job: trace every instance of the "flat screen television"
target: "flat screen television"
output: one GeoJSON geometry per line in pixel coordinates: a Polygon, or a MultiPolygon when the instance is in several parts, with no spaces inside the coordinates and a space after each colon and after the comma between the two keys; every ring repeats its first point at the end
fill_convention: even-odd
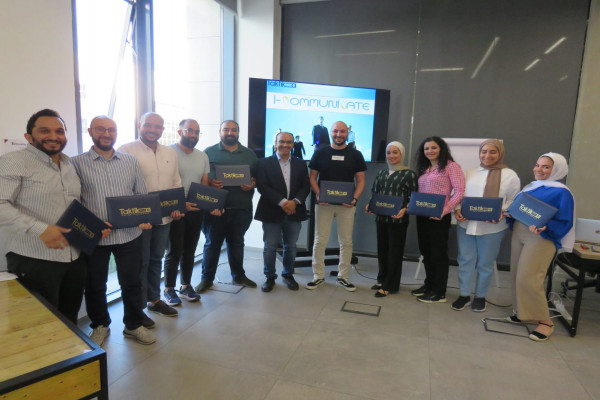
{"type": "Polygon", "coordinates": [[[249,85],[249,112],[248,141],[249,147],[255,151],[258,157],[268,157],[274,153],[274,137],[279,131],[289,132],[298,137],[303,143],[306,153],[303,158],[309,160],[314,152],[314,141],[319,139],[312,136],[315,125],[320,125],[321,117],[329,135],[330,127],[337,121],[344,121],[349,127],[349,135],[348,142],[363,154],[365,161],[384,161],[388,125],[390,94],[389,90],[308,83],[250,78],[249,85]]]}

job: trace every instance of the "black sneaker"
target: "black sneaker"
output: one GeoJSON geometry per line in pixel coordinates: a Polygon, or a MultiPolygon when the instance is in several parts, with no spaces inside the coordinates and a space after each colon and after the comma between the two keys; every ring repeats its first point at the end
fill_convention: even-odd
{"type": "Polygon", "coordinates": [[[522,322],[519,318],[518,319],[516,314],[514,314],[506,318],[506,321],[512,323],[518,324],[522,324],[522,322]]]}
{"type": "Polygon", "coordinates": [[[160,300],[159,301],[153,304],[149,303],[147,307],[148,311],[149,311],[160,314],[164,316],[171,317],[176,317],[178,314],[177,310],[172,307],[168,305],[164,302],[164,301],[160,300]]]}
{"type": "Polygon", "coordinates": [[[430,292],[418,297],[417,296],[417,300],[424,303],[444,303],[447,301],[444,295],[434,294],[436,293],[430,292]]]}
{"type": "Polygon", "coordinates": [[[451,307],[453,310],[460,311],[462,310],[471,303],[470,298],[470,296],[459,296],[457,300],[452,303],[451,307]]]}
{"type": "Polygon", "coordinates": [[[243,275],[244,276],[234,278],[233,281],[236,284],[252,288],[256,288],[258,286],[257,285],[254,281],[250,280],[247,276],[243,275]]]}
{"type": "Polygon", "coordinates": [[[282,278],[283,280],[286,284],[289,290],[294,290],[294,291],[299,289],[299,285],[298,284],[295,280],[292,274],[285,274],[287,275],[282,275],[282,278]]]}
{"type": "Polygon", "coordinates": [[[482,312],[486,311],[486,302],[485,298],[477,297],[475,297],[471,306],[472,311],[477,312],[482,312]]]}
{"type": "Polygon", "coordinates": [[[142,326],[143,326],[147,329],[151,329],[155,328],[156,325],[154,321],[143,312],[142,311],[143,317],[142,322],[142,326]]]}
{"type": "Polygon", "coordinates": [[[352,292],[356,290],[356,287],[352,283],[345,279],[341,278],[337,278],[337,284],[341,286],[346,290],[352,292]]]}
{"type": "Polygon", "coordinates": [[[427,293],[428,291],[427,287],[424,285],[419,288],[411,291],[411,295],[416,296],[421,296],[427,293]]]}
{"type": "Polygon", "coordinates": [[[207,290],[213,286],[213,282],[211,281],[202,281],[195,287],[195,291],[199,293],[203,292],[207,290]]]}
{"type": "Polygon", "coordinates": [[[315,289],[319,286],[325,283],[325,280],[323,279],[316,279],[312,281],[307,283],[305,287],[307,289],[311,290],[315,289]]]}
{"type": "Polygon", "coordinates": [[[267,279],[261,288],[262,292],[268,292],[272,291],[272,290],[275,285],[275,277],[271,277],[273,278],[267,278],[267,279]]]}

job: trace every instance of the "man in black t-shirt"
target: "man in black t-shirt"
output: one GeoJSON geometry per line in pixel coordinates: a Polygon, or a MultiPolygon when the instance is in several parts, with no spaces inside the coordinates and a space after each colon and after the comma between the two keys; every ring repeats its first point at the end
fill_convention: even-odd
{"type": "Polygon", "coordinates": [[[363,191],[365,183],[366,164],[362,155],[359,151],[348,147],[346,143],[348,135],[348,127],[344,122],[338,121],[331,126],[331,144],[316,151],[309,164],[311,186],[317,197],[315,216],[316,223],[312,262],[314,279],[306,285],[306,289],[315,289],[324,282],[324,266],[325,248],[329,238],[333,218],[337,219],[338,236],[340,252],[337,283],[349,291],[355,291],[356,287],[348,280],[348,276],[352,254],[352,238],[356,203],[363,191]],[[319,202],[320,184],[322,180],[332,181],[355,182],[353,199],[350,204],[334,205],[319,202]]]}

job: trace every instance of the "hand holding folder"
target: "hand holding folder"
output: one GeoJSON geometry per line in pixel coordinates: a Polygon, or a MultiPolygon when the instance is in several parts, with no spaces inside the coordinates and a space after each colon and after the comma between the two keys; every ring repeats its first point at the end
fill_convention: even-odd
{"type": "Polygon", "coordinates": [[[94,214],[74,199],[56,223],[57,227],[62,227],[62,234],[68,243],[78,248],[83,252],[87,254],[92,254],[96,246],[110,228],[94,214]]]}
{"type": "Polygon", "coordinates": [[[408,209],[409,214],[428,217],[436,219],[441,219],[443,213],[443,209],[445,204],[446,196],[444,195],[433,194],[429,193],[413,192],[411,194],[408,209]]]}
{"type": "Polygon", "coordinates": [[[533,232],[538,233],[544,230],[539,228],[545,227],[547,223],[558,211],[558,209],[532,196],[525,192],[521,192],[515,199],[512,204],[508,207],[507,211],[510,216],[528,227],[535,226],[539,232],[533,232]]]}

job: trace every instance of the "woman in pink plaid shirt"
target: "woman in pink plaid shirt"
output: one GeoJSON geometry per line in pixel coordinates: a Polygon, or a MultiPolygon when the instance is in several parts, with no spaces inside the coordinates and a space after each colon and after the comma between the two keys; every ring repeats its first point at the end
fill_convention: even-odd
{"type": "Polygon", "coordinates": [[[447,144],[441,137],[433,136],[425,139],[419,146],[416,156],[416,170],[418,177],[419,192],[445,195],[446,199],[442,216],[441,218],[417,216],[417,229],[419,248],[422,255],[426,273],[426,278],[423,286],[411,292],[412,295],[417,296],[417,300],[426,303],[442,303],[447,301],[445,295],[448,277],[449,263],[447,252],[448,242],[448,234],[451,222],[451,213],[462,200],[465,189],[465,182],[463,172],[458,163],[454,162],[447,144]]]}

